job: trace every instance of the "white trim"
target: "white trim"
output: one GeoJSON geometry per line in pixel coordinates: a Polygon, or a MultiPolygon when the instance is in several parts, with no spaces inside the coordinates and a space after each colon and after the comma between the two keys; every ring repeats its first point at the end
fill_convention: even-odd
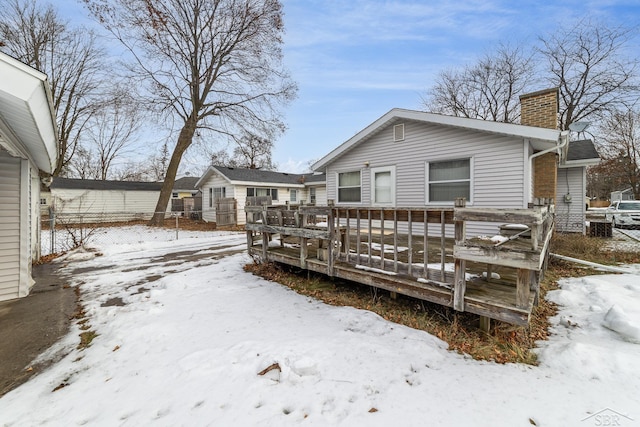
{"type": "Polygon", "coordinates": [[[46,75],[21,62],[10,56],[0,52],[0,75],[2,75],[2,86],[0,90],[0,114],[8,127],[12,129],[12,133],[9,137],[5,131],[5,138],[16,139],[12,141],[4,141],[20,146],[22,151],[29,154],[29,158],[40,169],[48,173],[52,172],[57,162],[58,148],[57,127],[50,89],[46,75]],[[6,108],[11,108],[10,114],[4,114],[6,108]]]}
{"type": "Polygon", "coordinates": [[[400,123],[393,126],[393,141],[396,142],[404,141],[405,137],[405,127],[404,123],[400,123]],[[402,133],[400,137],[398,137],[398,133],[402,133]]]}
{"type": "Polygon", "coordinates": [[[425,123],[429,123],[485,132],[531,139],[532,143],[536,149],[552,148],[557,145],[560,137],[560,131],[551,129],[507,123],[488,121],[477,119],[464,118],[424,112],[394,108],[382,116],[312,165],[313,171],[320,171],[338,157],[365,139],[380,131],[385,126],[397,119],[411,120],[425,123]]]}
{"type": "Polygon", "coordinates": [[[396,167],[394,164],[393,166],[379,167],[371,168],[370,173],[370,197],[372,206],[396,206],[396,167]],[[391,178],[391,202],[387,203],[376,202],[375,199],[376,190],[375,187],[375,174],[380,172],[390,172],[391,178]]]}
{"type": "Polygon", "coordinates": [[[429,163],[437,163],[462,160],[469,160],[469,199],[466,206],[472,206],[474,201],[474,157],[456,157],[454,158],[433,159],[425,161],[425,174],[424,178],[425,192],[425,206],[443,206],[454,205],[455,201],[436,201],[432,202],[430,201],[429,186],[429,163]]]}

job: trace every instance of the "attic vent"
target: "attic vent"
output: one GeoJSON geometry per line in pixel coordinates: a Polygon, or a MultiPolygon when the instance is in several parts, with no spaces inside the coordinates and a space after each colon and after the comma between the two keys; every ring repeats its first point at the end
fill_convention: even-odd
{"type": "Polygon", "coordinates": [[[405,137],[404,132],[404,124],[398,124],[393,126],[393,137],[394,142],[400,141],[404,140],[405,137]]]}

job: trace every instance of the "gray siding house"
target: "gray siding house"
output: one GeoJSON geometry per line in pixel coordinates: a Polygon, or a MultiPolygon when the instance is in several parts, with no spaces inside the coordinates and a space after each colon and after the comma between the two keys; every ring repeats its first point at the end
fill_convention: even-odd
{"type": "MultiPolygon", "coordinates": [[[[326,173],[327,197],[339,205],[387,206],[391,207],[452,206],[456,197],[466,197],[468,206],[490,208],[527,208],[535,197],[555,198],[558,213],[568,206],[570,218],[563,223],[571,225],[567,231],[584,232],[585,166],[600,160],[596,153],[584,148],[592,142],[570,142],[570,132],[535,126],[528,126],[456,117],[403,109],[393,109],[319,160],[313,166],[313,170],[326,173]],[[577,203],[572,202],[566,194],[573,194],[577,203]]],[[[467,228],[468,234],[496,233],[498,228],[488,229],[469,224],[467,228]]],[[[557,108],[554,104],[550,113],[555,121],[557,108]]],[[[543,91],[546,97],[553,91],[543,91]]]]}
{"type": "Polygon", "coordinates": [[[46,75],[0,52],[0,301],[27,296],[34,282],[31,275],[31,264],[40,257],[40,170],[48,175],[52,172],[57,161],[58,151],[57,133],[48,81],[46,75]]]}

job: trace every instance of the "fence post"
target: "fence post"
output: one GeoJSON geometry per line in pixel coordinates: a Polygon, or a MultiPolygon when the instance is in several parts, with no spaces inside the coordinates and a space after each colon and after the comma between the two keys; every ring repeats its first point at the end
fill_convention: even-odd
{"type": "Polygon", "coordinates": [[[49,210],[50,234],[50,254],[56,253],[55,252],[55,211],[50,207],[49,206],[49,210]]]}
{"type": "MultiPolygon", "coordinates": [[[[453,300],[454,309],[458,311],[464,311],[464,297],[466,289],[465,272],[466,274],[466,264],[464,259],[454,258],[454,291],[453,300]]],[[[465,236],[465,221],[455,221],[454,225],[455,245],[460,245],[464,244],[465,236]]],[[[466,204],[465,198],[457,198],[455,201],[455,208],[464,208],[466,204]]]]}
{"type": "Polygon", "coordinates": [[[176,224],[176,240],[178,240],[179,236],[179,215],[176,214],[175,216],[176,220],[175,222],[176,224]]]}

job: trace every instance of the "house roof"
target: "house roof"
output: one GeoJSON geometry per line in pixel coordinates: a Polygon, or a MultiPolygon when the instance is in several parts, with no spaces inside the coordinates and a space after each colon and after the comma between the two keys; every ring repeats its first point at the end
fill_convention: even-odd
{"type": "Polygon", "coordinates": [[[173,188],[174,191],[182,190],[187,191],[192,191],[196,189],[195,185],[198,181],[200,177],[183,177],[175,180],[173,188]]]}
{"type": "Polygon", "coordinates": [[[92,180],[86,179],[75,179],[55,177],[50,187],[52,189],[70,189],[93,190],[116,190],[139,191],[160,191],[162,186],[162,182],[149,182],[127,181],[92,180]]]}
{"type": "Polygon", "coordinates": [[[325,174],[297,174],[256,169],[228,167],[220,166],[210,166],[196,184],[196,188],[199,188],[213,173],[217,173],[233,184],[274,185],[287,185],[297,187],[304,187],[304,184],[325,182],[325,174]]]}
{"type": "Polygon", "coordinates": [[[561,164],[560,167],[569,167],[593,165],[599,163],[601,159],[592,140],[588,139],[584,140],[570,141],[567,148],[566,161],[561,164]]]}
{"type": "Polygon", "coordinates": [[[340,145],[328,154],[319,160],[312,167],[314,171],[322,170],[335,159],[355,146],[364,141],[389,125],[400,120],[407,120],[433,124],[504,135],[513,136],[529,139],[535,149],[540,150],[551,148],[558,143],[561,134],[559,130],[550,129],[507,123],[489,121],[451,116],[425,112],[395,108],[385,114],[351,138],[340,145]]]}
{"type": "Polygon", "coordinates": [[[32,160],[38,168],[47,173],[51,173],[57,163],[58,149],[58,143],[56,123],[49,85],[46,75],[6,54],[0,52],[0,74],[2,78],[0,82],[0,146],[7,150],[11,155],[32,160]]]}
{"type": "Polygon", "coordinates": [[[587,140],[570,141],[568,146],[567,161],[583,160],[590,159],[596,159],[600,160],[600,157],[598,153],[592,140],[587,140]]]}

